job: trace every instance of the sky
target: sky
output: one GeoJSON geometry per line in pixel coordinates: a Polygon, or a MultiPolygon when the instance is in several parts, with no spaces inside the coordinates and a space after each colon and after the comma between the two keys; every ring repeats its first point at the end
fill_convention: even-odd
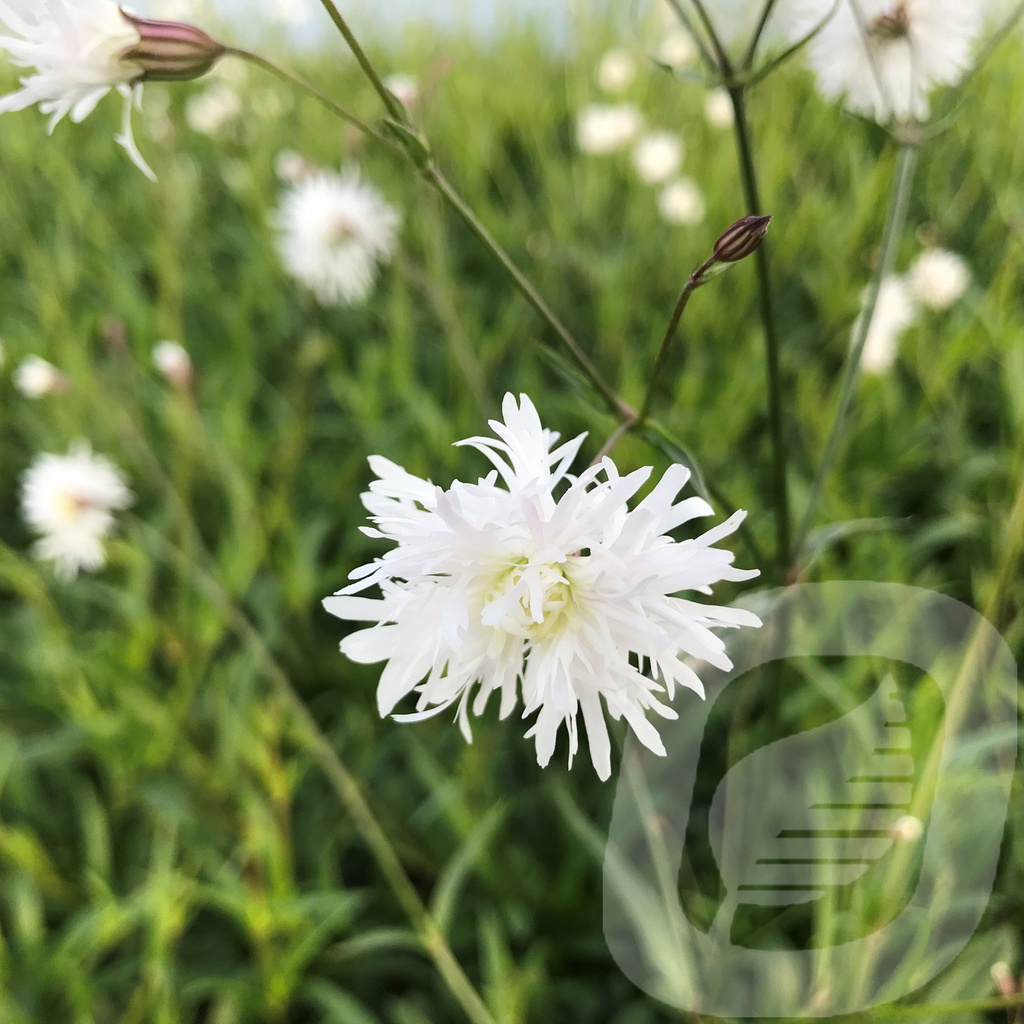
{"type": "MultiPolygon", "coordinates": [[[[486,37],[505,22],[530,17],[551,25],[552,34],[564,35],[568,21],[568,0],[335,0],[356,32],[398,31],[411,24],[426,22],[446,27],[470,26],[479,36],[486,37]]],[[[203,7],[207,5],[233,22],[240,32],[285,32],[294,40],[315,41],[321,33],[333,30],[318,0],[135,0],[132,6],[141,13],[185,20],[199,17],[203,7]]]]}

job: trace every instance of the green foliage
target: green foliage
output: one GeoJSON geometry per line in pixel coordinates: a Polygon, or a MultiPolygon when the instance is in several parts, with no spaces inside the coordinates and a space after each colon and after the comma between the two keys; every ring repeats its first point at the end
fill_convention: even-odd
{"type": "MultiPolygon", "coordinates": [[[[641,995],[614,967],[601,934],[600,842],[613,794],[582,765],[566,776],[563,757],[541,772],[517,721],[480,720],[470,747],[444,717],[411,727],[377,719],[372,672],[337,654],[342,628],[318,604],[380,548],[358,532],[367,455],[379,452],[440,483],[482,471],[478,458],[451,442],[480,431],[506,390],[529,392],[548,424],[567,435],[588,428],[591,457],[615,426],[544,354],[552,339],[479,244],[393,153],[357,139],[314,103],[251,71],[243,80],[244,120],[216,141],[188,128],[184,105],[207,85],[150,87],[136,134],[160,181],[148,184],[114,144],[116,103],[48,138],[36,114],[5,115],[0,134],[0,326],[8,361],[0,376],[0,1019],[7,1024],[420,1024],[461,1019],[349,818],[320,773],[293,712],[267,680],[285,674],[362,787],[418,890],[499,1023],[652,1024],[679,1016],[641,995]],[[327,166],[354,161],[405,214],[400,255],[364,308],[324,311],[284,276],[273,253],[274,157],[287,147],[327,166]],[[82,436],[126,470],[138,497],[101,574],[63,585],[31,558],[31,539],[17,513],[18,478],[37,451],[61,451],[82,436]],[[49,358],[72,378],[70,394],[32,402],[14,392],[10,369],[29,352],[49,358]],[[167,336],[184,342],[197,364],[194,393],[174,392],[149,366],[152,343],[167,336]]],[[[910,330],[893,373],[860,381],[851,431],[824,499],[819,532],[808,577],[894,580],[942,590],[990,614],[1020,655],[1024,646],[1019,540],[1005,528],[1024,469],[1023,144],[1019,42],[1007,43],[958,100],[951,128],[926,146],[897,265],[905,269],[926,236],[967,255],[975,278],[968,299],[910,330]]],[[[550,54],[533,37],[510,36],[494,47],[416,40],[381,64],[422,76],[420,121],[439,163],[629,402],[639,402],[677,290],[743,208],[731,136],[703,119],[704,93],[649,66],[632,93],[651,123],[683,132],[688,172],[707,193],[705,225],[670,229],[659,220],[654,192],[636,182],[626,157],[586,158],[574,149],[574,111],[593,98],[597,39],[568,56],[550,54]]],[[[882,226],[894,154],[878,132],[821,102],[804,73],[788,68],[757,88],[751,103],[778,292],[794,504],[800,512],[828,431],[834,387],[882,226]]],[[[752,513],[738,561],[753,565],[772,542],[762,338],[752,268],[742,264],[694,296],[654,410],[661,425],[697,458],[715,494],[752,513]]],[[[1012,954],[1024,919],[1024,805],[1016,792],[1000,878],[977,954],[965,958],[963,979],[1012,954]]],[[[369,118],[376,100],[353,62],[309,61],[308,76],[369,118]]],[[[666,465],[676,446],[630,437],[615,452],[621,466],[666,465]]],[[[795,689],[779,697],[776,721],[797,729],[821,713],[795,689]]],[[[763,715],[743,741],[755,747],[776,735],[763,715]]],[[[933,997],[955,1001],[961,982],[954,966],[933,997]]]]}

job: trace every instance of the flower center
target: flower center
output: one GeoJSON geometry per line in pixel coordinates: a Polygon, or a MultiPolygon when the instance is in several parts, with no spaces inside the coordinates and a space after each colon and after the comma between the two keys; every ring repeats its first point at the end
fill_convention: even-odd
{"type": "Polygon", "coordinates": [[[867,30],[870,37],[885,41],[891,41],[905,38],[909,35],[910,25],[910,17],[907,7],[907,0],[900,0],[892,10],[877,17],[871,22],[867,30]]]}
{"type": "Polygon", "coordinates": [[[66,491],[58,494],[55,499],[55,505],[58,515],[70,523],[78,519],[88,509],[100,507],[95,503],[74,492],[66,491]]]}
{"type": "Polygon", "coordinates": [[[512,635],[535,639],[548,635],[558,626],[572,602],[571,581],[567,574],[567,566],[561,563],[533,564],[522,558],[500,573],[486,591],[482,618],[484,622],[512,635]]]}
{"type": "Polygon", "coordinates": [[[327,241],[329,245],[336,247],[341,247],[351,240],[356,237],[357,233],[355,226],[350,220],[344,217],[338,217],[328,226],[327,235],[327,241]]]}

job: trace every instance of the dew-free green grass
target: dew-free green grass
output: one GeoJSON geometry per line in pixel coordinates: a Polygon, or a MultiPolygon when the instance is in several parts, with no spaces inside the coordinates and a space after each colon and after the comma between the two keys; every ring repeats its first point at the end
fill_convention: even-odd
{"type": "MultiPolygon", "coordinates": [[[[374,691],[378,670],[349,664],[336,649],[346,627],[319,605],[381,547],[359,532],[368,455],[379,453],[440,484],[484,473],[481,458],[452,442],[482,432],[506,391],[527,392],[563,437],[589,429],[588,460],[616,426],[486,250],[397,156],[343,127],[313,101],[251,68],[237,82],[245,113],[215,139],[189,128],[184,106],[208,84],[148,86],[135,134],[159,181],[150,185],[115,145],[117,102],[49,137],[34,111],[0,118],[0,331],[7,359],[0,376],[0,1020],[5,1024],[434,1024],[465,1019],[371,853],[364,827],[324,773],[315,726],[347,769],[496,1023],[653,1024],[682,1016],[636,989],[617,969],[603,938],[601,850],[615,785],[598,783],[584,754],[568,773],[562,744],[542,771],[517,717],[498,723],[493,706],[468,747],[446,715],[412,726],[378,719],[374,691]],[[400,252],[365,306],[325,311],[281,272],[273,246],[274,160],[284,148],[325,166],[355,164],[403,213],[400,252]],[[66,583],[32,557],[32,537],[18,514],[19,478],[38,451],[61,452],[83,437],[125,471],[138,498],[109,546],[107,568],[66,583]],[[30,401],[13,388],[12,369],[32,352],[53,361],[73,382],[68,393],[30,401]],[[164,337],[184,343],[196,364],[195,389],[175,392],[150,367],[151,346],[164,337]]],[[[1019,656],[1024,648],[1021,479],[1024,468],[1024,231],[1021,40],[1012,35],[959,94],[943,99],[944,129],[923,147],[896,267],[903,272],[928,241],[963,253],[973,271],[969,294],[948,311],[920,316],[890,373],[859,379],[851,422],[816,519],[816,545],[794,578],[898,581],[948,594],[985,613],[1019,656]]],[[[418,75],[424,91],[416,115],[443,169],[628,402],[639,403],[678,290],[724,228],[745,212],[731,133],[705,122],[703,90],[646,63],[628,95],[651,124],[682,133],[688,174],[705,192],[708,216],[699,227],[667,227],[625,156],[583,157],[574,144],[575,111],[599,97],[593,70],[606,40],[598,33],[559,53],[529,34],[509,34],[486,46],[459,37],[375,52],[382,68],[418,75]]],[[[750,103],[776,292],[792,504],[800,517],[830,427],[842,361],[881,236],[895,153],[884,133],[820,101],[806,72],[791,64],[756,89],[750,103]]],[[[653,412],[695,458],[720,499],[716,512],[749,509],[748,532],[733,538],[739,564],[769,571],[774,538],[763,343],[751,260],[694,294],[653,412]]],[[[1024,916],[1024,808],[1015,788],[995,891],[974,942],[932,987],[902,1001],[917,1007],[996,995],[986,975],[995,960],[1017,961],[1024,916]]],[[[836,694],[861,692],[865,666],[852,663],[766,685],[728,742],[745,752],[828,718],[836,694]]],[[[368,120],[379,116],[374,93],[333,39],[322,55],[283,57],[368,120]]],[[[665,453],[632,436],[614,450],[620,468],[667,467],[665,453]]],[[[997,1020],[965,1009],[933,1019],[997,1020]]],[[[785,921],[759,941],[787,941],[785,921]]],[[[852,906],[862,925],[878,909],[852,906]]],[[[681,876],[683,891],[714,892],[681,876]]]]}

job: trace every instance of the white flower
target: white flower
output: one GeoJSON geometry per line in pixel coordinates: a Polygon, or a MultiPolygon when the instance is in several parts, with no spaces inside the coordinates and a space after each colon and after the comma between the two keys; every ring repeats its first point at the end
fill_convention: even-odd
{"type": "Polygon", "coordinates": [[[65,375],[52,364],[40,357],[32,355],[22,360],[14,373],[14,386],[26,397],[36,399],[68,390],[69,382],[65,375]]]}
{"type": "Polygon", "coordinates": [[[193,377],[193,367],[191,359],[186,349],[176,341],[164,340],[157,343],[152,350],[152,361],[155,368],[169,383],[179,388],[186,388],[191,384],[193,377]]]}
{"type": "MultiPolygon", "coordinates": [[[[902,277],[890,276],[883,279],[862,354],[860,366],[866,373],[878,375],[887,372],[892,366],[897,355],[900,336],[914,323],[917,310],[908,285],[902,277]]],[[[863,311],[855,323],[851,336],[851,340],[857,337],[861,329],[863,311]]]]}
{"type": "Polygon", "coordinates": [[[67,114],[76,123],[86,118],[109,91],[115,88],[125,99],[123,127],[117,138],[139,168],[151,178],[153,174],[136,147],[131,130],[131,108],[141,95],[141,86],[136,85],[144,73],[142,66],[124,56],[141,42],[140,32],[113,0],[37,0],[16,10],[10,2],[0,2],[0,23],[15,35],[0,36],[0,47],[7,50],[16,66],[35,69],[21,78],[21,89],[0,99],[0,113],[18,110],[37,104],[43,113],[50,115],[50,132],[67,114]]]}
{"type": "Polygon", "coordinates": [[[633,104],[624,103],[615,105],[591,104],[583,108],[577,116],[577,142],[583,152],[596,155],[606,155],[622,149],[636,137],[642,125],[642,117],[639,111],[633,104]]]}
{"type": "MultiPolygon", "coordinates": [[[[982,25],[986,0],[841,0],[834,15],[806,48],[822,92],[828,99],[844,99],[846,107],[881,123],[925,120],[929,113],[929,95],[936,86],[956,84],[970,65],[972,48],[982,25]]],[[[797,0],[793,25],[794,35],[803,35],[828,15],[834,0],[797,0]]]]}
{"type": "Polygon", "coordinates": [[[106,563],[103,542],[115,525],[113,512],[131,506],[133,496],[120,473],[107,458],[93,454],[88,444],[80,442],[66,455],[41,454],[23,476],[21,496],[22,515],[28,524],[42,535],[35,548],[37,558],[55,561],[57,574],[70,579],[80,571],[96,571],[106,563]]]}
{"type": "Polygon", "coordinates": [[[626,49],[616,48],[605,53],[598,64],[597,80],[601,89],[608,93],[616,94],[626,91],[636,78],[637,70],[636,63],[632,55],[626,49]]]}
{"type": "Polygon", "coordinates": [[[343,174],[320,171],[296,183],[286,192],[275,218],[280,256],[287,271],[311,290],[323,305],[345,305],[362,301],[368,296],[375,282],[378,264],[390,259],[396,244],[400,215],[373,186],[361,182],[358,171],[350,170],[343,174]]]}
{"type": "Polygon", "coordinates": [[[688,32],[682,29],[677,28],[671,30],[664,38],[656,53],[656,59],[662,64],[673,70],[679,70],[693,62],[699,54],[695,42],[688,32]]]}
{"type": "Polygon", "coordinates": [[[658,197],[658,207],[661,217],[669,224],[684,226],[692,226],[703,222],[706,212],[706,205],[700,189],[692,179],[683,177],[675,180],[665,186],[658,197]]]}
{"type": "Polygon", "coordinates": [[[722,88],[717,88],[709,91],[705,104],[705,117],[712,126],[718,128],[728,128],[732,126],[735,118],[733,105],[728,92],[722,88]]]}
{"type": "Polygon", "coordinates": [[[217,81],[198,94],[190,97],[185,105],[185,118],[189,126],[198,133],[210,136],[216,136],[242,117],[243,111],[242,101],[236,89],[226,81],[217,81]]]}
{"type": "Polygon", "coordinates": [[[641,138],[637,143],[633,152],[633,164],[638,175],[644,183],[652,185],[664,183],[677,173],[682,164],[685,153],[682,141],[677,135],[667,131],[654,131],[641,138]]]}
{"type": "Polygon", "coordinates": [[[396,545],[379,559],[352,572],[353,583],[325,602],[327,610],[341,618],[372,623],[344,639],[341,651],[358,663],[386,662],[376,695],[383,716],[414,692],[417,712],[400,720],[423,719],[455,705],[462,732],[470,740],[469,707],[479,716],[493,692],[500,694],[500,718],[512,714],[522,693],[525,716],[537,716],[526,737],[534,737],[539,765],[547,765],[563,723],[568,733],[570,761],[578,748],[577,713],[582,711],[592,760],[601,779],[610,776],[610,745],[604,713],[626,720],[643,743],[658,754],[665,748],[645,712],[677,717],[669,705],[677,685],[704,693],[699,679],[684,657],[729,668],[725,645],[712,628],[760,624],[750,612],[696,602],[679,592],[709,593],[714,582],[746,580],[758,573],[733,568],[733,554],[713,545],[739,527],[743,512],[694,539],[675,541],[669,532],[713,510],[698,496],[675,501],[690,472],[672,465],[652,492],[630,511],[627,504],[650,477],[650,467],[622,477],[608,457],[576,477],[568,473],[584,435],[556,447],[559,435],[543,428],[531,400],[505,395],[502,421],[490,421],[495,437],[473,437],[463,442],[485,455],[495,469],[475,483],[456,482],[443,490],[378,456],[369,461],[378,478],[362,498],[374,525],[363,532],[396,545]],[[381,599],[354,595],[379,585],[381,599]]]}
{"type": "Polygon", "coordinates": [[[419,85],[416,79],[407,74],[396,73],[388,76],[384,80],[384,84],[391,93],[396,96],[403,106],[408,110],[413,110],[419,101],[419,85]]]}
{"type": "Polygon", "coordinates": [[[939,311],[949,308],[964,295],[971,282],[971,274],[964,258],[945,249],[936,248],[927,250],[920,255],[910,269],[909,275],[911,291],[919,304],[932,310],[939,311]]]}

